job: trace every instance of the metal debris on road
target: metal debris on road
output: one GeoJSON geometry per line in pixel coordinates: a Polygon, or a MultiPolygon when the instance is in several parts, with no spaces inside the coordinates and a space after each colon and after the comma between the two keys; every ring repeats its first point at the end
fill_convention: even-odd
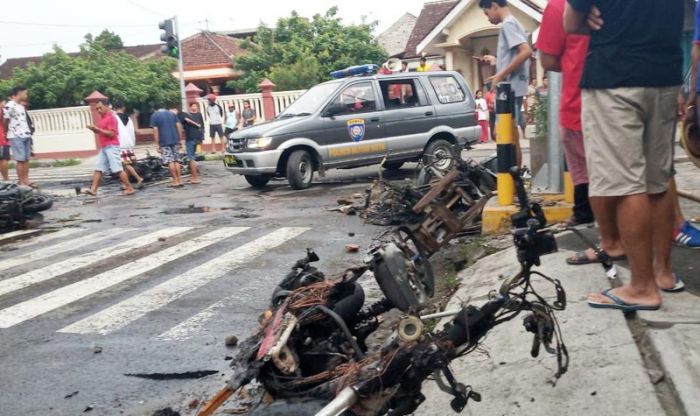
{"type": "Polygon", "coordinates": [[[152,380],[170,380],[193,379],[197,379],[219,373],[219,371],[213,370],[203,370],[201,371],[195,371],[176,373],[128,373],[124,374],[125,376],[132,377],[142,378],[152,380]]]}

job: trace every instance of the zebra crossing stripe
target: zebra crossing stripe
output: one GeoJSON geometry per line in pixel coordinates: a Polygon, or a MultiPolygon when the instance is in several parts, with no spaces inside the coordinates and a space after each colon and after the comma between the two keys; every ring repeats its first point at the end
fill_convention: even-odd
{"type": "Polygon", "coordinates": [[[37,244],[44,243],[69,236],[78,233],[87,231],[85,228],[74,227],[72,228],[65,228],[54,232],[50,232],[32,239],[31,241],[23,242],[14,245],[14,248],[19,249],[23,249],[37,244]]]}
{"type": "Polygon", "coordinates": [[[3,242],[9,240],[26,235],[36,234],[41,233],[41,230],[33,229],[29,229],[31,230],[20,230],[11,232],[4,234],[0,234],[0,242],[3,242]]]}
{"type": "Polygon", "coordinates": [[[103,290],[148,272],[177,259],[209,246],[219,241],[247,230],[247,227],[225,227],[197,237],[142,258],[88,278],[9,307],[0,311],[0,328],[8,328],[48,312],[67,305],[103,290]]]}
{"type": "MultiPolygon", "coordinates": [[[[11,255],[11,257],[0,261],[0,271],[50,257],[64,252],[78,249],[82,247],[91,245],[103,240],[107,239],[132,230],[133,229],[125,229],[117,228],[99,232],[66,242],[32,251],[22,255],[11,255]]],[[[80,229],[72,229],[78,231],[85,231],[80,229]]],[[[4,283],[0,282],[0,289],[4,283]]],[[[54,235],[61,233],[57,231],[54,235]]],[[[49,235],[45,237],[52,237],[53,235],[49,235]]],[[[63,237],[57,236],[53,238],[63,237]]]]}
{"type": "Polygon", "coordinates": [[[309,230],[309,228],[288,227],[279,229],[253,241],[236,248],[228,253],[212,260],[126,300],[85,318],[58,331],[64,333],[86,334],[91,333],[107,334],[121,328],[151,312],[160,308],[229,273],[238,267],[296,237],[309,230]]]}
{"type": "Polygon", "coordinates": [[[123,254],[129,251],[155,243],[161,238],[167,238],[182,233],[192,228],[186,227],[171,227],[151,233],[111,246],[91,252],[86,253],[37,269],[35,269],[15,277],[0,281],[0,296],[19,290],[38,283],[43,282],[109,258],[123,254]]]}
{"type": "Polygon", "coordinates": [[[164,341],[176,341],[187,340],[193,338],[196,331],[207,321],[214,317],[217,311],[227,306],[235,300],[239,295],[237,292],[236,294],[228,297],[215,303],[193,316],[158,336],[157,339],[164,341]]]}

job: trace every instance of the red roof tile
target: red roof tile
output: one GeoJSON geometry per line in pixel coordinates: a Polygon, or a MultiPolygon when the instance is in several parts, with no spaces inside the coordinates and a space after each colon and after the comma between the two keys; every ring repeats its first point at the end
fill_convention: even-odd
{"type": "Polygon", "coordinates": [[[419,16],[407,44],[403,57],[409,58],[418,56],[416,50],[418,45],[450,12],[460,2],[455,0],[444,1],[426,3],[419,16]]]}
{"type": "Polygon", "coordinates": [[[247,52],[240,46],[242,41],[228,36],[210,32],[201,32],[182,41],[182,50],[185,68],[208,65],[227,64],[232,64],[233,57],[247,52]]]}

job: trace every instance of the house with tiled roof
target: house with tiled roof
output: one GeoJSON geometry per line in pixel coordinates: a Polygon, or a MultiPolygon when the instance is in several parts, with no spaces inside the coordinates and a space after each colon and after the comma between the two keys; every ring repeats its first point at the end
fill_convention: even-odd
{"type": "Polygon", "coordinates": [[[417,21],[417,17],[410,13],[406,13],[376,38],[377,42],[387,53],[391,57],[393,57],[401,54],[405,51],[406,45],[412,33],[417,21]]]}
{"type": "MultiPolygon", "coordinates": [[[[200,32],[182,40],[182,53],[183,57],[185,81],[196,85],[207,93],[233,92],[225,88],[226,82],[240,77],[240,73],[234,69],[234,58],[246,52],[240,47],[243,40],[222,34],[210,32],[200,32]]],[[[162,56],[161,51],[161,44],[130,46],[113,50],[117,52],[124,52],[134,56],[139,59],[145,59],[162,56]]],[[[44,57],[39,56],[35,57],[11,58],[0,65],[0,78],[9,78],[16,69],[25,67],[31,63],[38,64],[44,57]]],[[[71,56],[78,56],[78,52],[67,54],[71,56]]],[[[173,76],[179,77],[179,73],[174,71],[173,76]]]]}
{"type": "MultiPolygon", "coordinates": [[[[473,57],[488,54],[495,54],[499,28],[489,22],[478,4],[478,0],[443,0],[425,3],[404,51],[401,57],[405,60],[416,60],[424,56],[430,61],[444,65],[445,69],[459,71],[472,88],[480,87],[489,76],[493,75],[494,69],[489,65],[482,64],[473,57]]],[[[546,0],[508,0],[509,5],[513,14],[524,27],[533,45],[536,40],[546,0]]],[[[534,59],[532,75],[540,79],[544,76],[541,67],[534,59]]]]}

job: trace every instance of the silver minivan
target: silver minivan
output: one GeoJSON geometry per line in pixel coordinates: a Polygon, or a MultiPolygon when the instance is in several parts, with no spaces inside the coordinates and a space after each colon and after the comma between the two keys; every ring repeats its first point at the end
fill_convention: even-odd
{"type": "Polygon", "coordinates": [[[271,121],[234,132],[228,137],[224,159],[225,168],[235,174],[244,175],[249,184],[257,188],[264,187],[272,177],[285,177],[293,189],[303,189],[310,186],[315,172],[323,176],[326,170],[337,168],[352,168],[382,163],[385,169],[398,170],[405,162],[421,160],[428,164],[437,158],[449,165],[451,161],[440,156],[451,154],[457,156],[465,144],[477,141],[480,133],[476,118],[474,98],[462,76],[458,72],[443,71],[439,72],[419,72],[353,77],[330,81],[314,86],[271,121]]]}

